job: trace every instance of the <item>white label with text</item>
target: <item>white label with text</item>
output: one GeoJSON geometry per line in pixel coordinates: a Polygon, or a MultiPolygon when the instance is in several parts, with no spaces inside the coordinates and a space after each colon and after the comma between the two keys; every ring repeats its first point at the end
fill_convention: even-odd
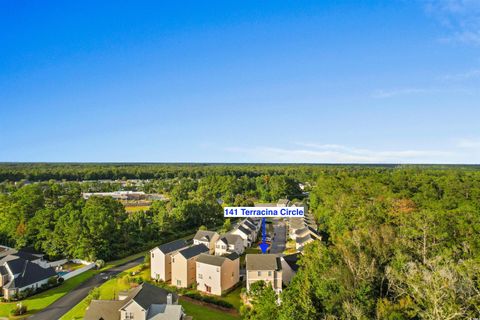
{"type": "Polygon", "coordinates": [[[304,217],[304,207],[224,207],[224,217],[282,217],[286,218],[293,217],[304,217]]]}

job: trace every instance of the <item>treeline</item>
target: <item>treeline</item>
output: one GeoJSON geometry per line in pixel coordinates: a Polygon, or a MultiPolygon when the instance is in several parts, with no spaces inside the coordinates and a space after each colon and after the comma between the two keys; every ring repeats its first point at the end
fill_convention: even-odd
{"type": "Polygon", "coordinates": [[[70,181],[132,179],[162,179],[185,178],[199,179],[214,174],[225,176],[232,176],[239,177],[243,176],[254,177],[262,175],[294,175],[299,179],[301,175],[305,178],[312,177],[317,170],[315,165],[253,164],[149,164],[112,164],[106,163],[102,164],[68,163],[0,163],[0,182],[5,181],[18,181],[25,180],[34,181],[63,180],[70,181]]]}
{"type": "Polygon", "coordinates": [[[93,197],[85,201],[81,196],[79,183],[43,183],[24,186],[9,194],[0,194],[0,243],[20,248],[26,246],[30,246],[46,254],[53,259],[62,257],[87,259],[91,261],[98,259],[109,260],[150,248],[156,244],[188,235],[201,225],[212,227],[223,224],[221,205],[212,197],[200,197],[194,193],[183,199],[170,201],[166,204],[157,201],[148,212],[135,212],[127,214],[121,203],[109,197],[93,197]]]}
{"type": "Polygon", "coordinates": [[[306,246],[304,254],[301,259],[301,269],[281,295],[282,304],[278,309],[275,303],[276,297],[271,288],[265,287],[253,297],[254,310],[245,311],[247,319],[432,319],[469,319],[478,317],[480,308],[480,171],[451,169],[439,170],[417,168],[389,170],[370,168],[360,170],[341,168],[334,168],[320,173],[315,187],[310,196],[310,205],[318,220],[321,231],[328,233],[330,242],[315,242],[306,246]]]}
{"type": "Polygon", "coordinates": [[[254,177],[231,175],[219,175],[213,173],[200,179],[183,178],[156,180],[150,182],[145,186],[149,191],[165,193],[170,201],[155,201],[148,210],[128,213],[120,202],[108,197],[92,197],[87,200],[82,199],[81,193],[92,187],[97,191],[114,191],[115,184],[88,184],[76,182],[45,182],[22,185],[9,184],[0,194],[0,244],[18,247],[31,246],[53,258],[67,257],[92,260],[99,259],[109,260],[153,247],[159,243],[179,238],[193,232],[201,226],[211,228],[221,226],[224,222],[222,204],[235,205],[253,205],[255,201],[276,201],[281,198],[295,199],[303,196],[298,181],[286,175],[262,176],[254,177]]]}

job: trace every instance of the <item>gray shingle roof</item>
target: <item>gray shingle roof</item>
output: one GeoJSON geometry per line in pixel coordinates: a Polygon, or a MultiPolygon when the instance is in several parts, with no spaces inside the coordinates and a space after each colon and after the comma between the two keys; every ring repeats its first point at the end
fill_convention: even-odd
{"type": "Polygon", "coordinates": [[[185,240],[181,239],[180,240],[176,240],[165,244],[163,244],[158,247],[160,251],[161,251],[165,254],[171,253],[171,252],[179,250],[183,248],[187,247],[187,243],[185,240]]]}
{"type": "Polygon", "coordinates": [[[228,259],[230,260],[234,260],[239,258],[238,254],[234,253],[229,254],[221,256],[217,256],[206,254],[200,254],[198,258],[197,257],[197,262],[201,263],[210,264],[208,265],[222,266],[224,262],[228,259]]]}
{"type": "Polygon", "coordinates": [[[194,240],[207,241],[211,241],[211,239],[215,236],[216,232],[212,231],[204,230],[198,230],[194,237],[194,240]]]}
{"type": "Polygon", "coordinates": [[[246,254],[246,267],[247,271],[252,270],[277,270],[277,271],[282,269],[281,264],[280,258],[275,254],[246,254]]]}
{"type": "Polygon", "coordinates": [[[220,240],[226,244],[233,244],[239,240],[242,242],[243,242],[243,240],[240,236],[235,234],[228,233],[224,235],[218,240],[220,240]]]}
{"type": "MultiPolygon", "coordinates": [[[[135,289],[134,290],[125,301],[130,299],[134,301],[140,305],[140,306],[146,310],[153,304],[167,304],[167,296],[170,292],[162,288],[152,285],[148,283],[144,283],[135,289]]],[[[178,296],[174,293],[172,293],[174,302],[178,300],[178,296]]]]}
{"type": "Polygon", "coordinates": [[[256,225],[251,222],[247,220],[245,220],[242,225],[246,226],[247,227],[251,230],[256,230],[256,225]]]}
{"type": "Polygon", "coordinates": [[[29,261],[21,258],[7,262],[6,264],[14,274],[19,274],[19,276],[12,280],[9,286],[11,288],[21,288],[49,278],[57,275],[54,269],[50,267],[44,268],[35,263],[29,261]]]}
{"type": "Polygon", "coordinates": [[[84,319],[87,320],[97,320],[101,319],[106,320],[117,320],[120,318],[119,309],[125,304],[125,300],[92,300],[87,310],[86,311],[84,319]]]}
{"type": "Polygon", "coordinates": [[[190,247],[183,249],[178,252],[180,254],[187,259],[189,259],[202,253],[208,252],[209,250],[209,248],[203,244],[198,244],[200,245],[194,245],[190,247]]]}
{"type": "Polygon", "coordinates": [[[296,239],[296,243],[297,243],[301,244],[313,239],[311,238],[310,234],[308,234],[303,237],[297,237],[296,239]]]}
{"type": "Polygon", "coordinates": [[[250,230],[242,225],[239,225],[237,229],[241,231],[247,235],[250,235],[252,233],[251,230],[250,230]]]}

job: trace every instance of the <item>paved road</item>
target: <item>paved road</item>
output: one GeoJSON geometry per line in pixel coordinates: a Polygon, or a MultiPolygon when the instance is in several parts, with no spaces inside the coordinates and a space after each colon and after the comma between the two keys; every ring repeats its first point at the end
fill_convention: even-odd
{"type": "Polygon", "coordinates": [[[91,289],[100,285],[106,281],[103,277],[115,275],[123,271],[134,267],[142,263],[144,258],[143,257],[119,266],[114,267],[106,271],[102,274],[99,274],[89,279],[85,282],[56,301],[46,308],[28,318],[30,319],[39,320],[51,320],[58,319],[86,297],[91,289]]]}
{"type": "Polygon", "coordinates": [[[284,220],[282,219],[273,219],[273,227],[275,236],[273,237],[272,238],[272,245],[270,251],[270,253],[281,253],[285,250],[286,246],[286,224],[284,220]]]}

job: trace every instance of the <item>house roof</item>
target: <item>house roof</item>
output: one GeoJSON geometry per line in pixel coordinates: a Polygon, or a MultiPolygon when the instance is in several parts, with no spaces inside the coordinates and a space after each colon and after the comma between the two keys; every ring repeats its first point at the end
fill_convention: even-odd
{"type": "Polygon", "coordinates": [[[156,304],[155,304],[150,307],[148,311],[147,318],[149,320],[174,320],[181,319],[183,313],[182,306],[180,305],[157,304],[156,304]]]}
{"type": "Polygon", "coordinates": [[[31,254],[34,255],[38,255],[36,256],[43,257],[44,255],[44,254],[36,250],[35,248],[31,247],[23,247],[23,248],[19,250],[19,251],[31,254]]]}
{"type": "Polygon", "coordinates": [[[224,235],[218,240],[221,241],[228,245],[228,244],[232,244],[238,241],[239,240],[243,242],[243,240],[240,236],[235,234],[228,233],[224,235]]]}
{"type": "Polygon", "coordinates": [[[118,320],[120,316],[118,310],[125,304],[125,300],[92,300],[89,306],[86,311],[84,318],[86,320],[97,320],[101,319],[106,320],[118,320]]]}
{"type": "Polygon", "coordinates": [[[3,266],[0,266],[0,275],[7,275],[8,273],[7,269],[3,266]]]}
{"type": "Polygon", "coordinates": [[[241,231],[247,235],[250,235],[251,234],[251,230],[242,225],[238,226],[237,229],[241,231]]]}
{"type": "Polygon", "coordinates": [[[18,251],[17,253],[13,254],[13,255],[17,256],[26,260],[33,261],[40,259],[44,256],[42,255],[38,256],[40,255],[30,253],[23,251],[18,251]]]}
{"type": "Polygon", "coordinates": [[[279,199],[277,203],[278,204],[283,205],[287,205],[290,201],[287,199],[279,199]]]}
{"type": "Polygon", "coordinates": [[[278,206],[274,203],[257,203],[253,206],[258,207],[275,207],[278,206]]]}
{"type": "Polygon", "coordinates": [[[305,228],[298,229],[295,231],[295,235],[299,236],[297,235],[308,234],[309,232],[309,231],[308,227],[303,227],[305,228]]]}
{"type": "Polygon", "coordinates": [[[308,234],[302,237],[297,237],[296,239],[296,243],[303,244],[301,243],[305,243],[313,239],[311,238],[310,234],[308,234]]]}
{"type": "Polygon", "coordinates": [[[211,240],[217,233],[213,231],[203,230],[198,230],[194,237],[194,240],[205,241],[211,241],[211,240]]]}
{"type": "Polygon", "coordinates": [[[256,230],[256,225],[251,222],[247,220],[245,220],[242,225],[246,226],[248,228],[253,231],[254,230],[256,230]]]}
{"type": "MultiPolygon", "coordinates": [[[[151,285],[147,283],[144,283],[139,286],[131,290],[125,300],[92,300],[86,312],[84,319],[87,320],[97,320],[101,319],[108,320],[118,320],[120,316],[119,311],[120,310],[133,301],[140,305],[143,309],[147,310],[152,311],[153,318],[148,317],[148,319],[162,320],[165,319],[174,319],[172,318],[155,317],[161,314],[162,308],[156,306],[159,305],[167,305],[167,296],[170,292],[162,288],[151,285]]],[[[178,302],[178,295],[172,292],[173,303],[178,302]]],[[[177,305],[168,305],[175,307],[172,309],[175,309],[177,305]]]]}
{"type": "Polygon", "coordinates": [[[185,240],[181,239],[167,243],[163,244],[159,246],[158,245],[159,250],[163,252],[165,254],[171,253],[171,252],[179,250],[183,248],[187,247],[187,243],[185,240]]]}
{"type": "Polygon", "coordinates": [[[198,244],[200,245],[194,245],[190,247],[183,249],[178,252],[180,254],[187,259],[189,259],[202,253],[208,252],[209,250],[209,248],[203,244],[198,244]]]}
{"type": "Polygon", "coordinates": [[[246,270],[282,270],[280,258],[275,254],[246,254],[246,270]]]}
{"type": "Polygon", "coordinates": [[[9,288],[21,288],[49,278],[57,275],[54,269],[50,267],[44,268],[35,263],[29,261],[21,258],[6,262],[13,274],[20,274],[9,283],[9,288]]]}
{"type": "Polygon", "coordinates": [[[247,217],[246,220],[247,221],[248,221],[253,224],[256,225],[258,221],[258,219],[256,220],[251,217],[247,217]]]}
{"type": "Polygon", "coordinates": [[[171,293],[173,297],[172,301],[175,302],[178,300],[178,296],[174,293],[172,293],[162,288],[152,285],[148,283],[143,283],[132,291],[127,298],[123,301],[125,305],[132,300],[139,304],[143,309],[147,310],[151,305],[156,304],[167,304],[167,295],[171,293]],[[127,302],[125,301],[130,300],[127,302]]]}
{"type": "Polygon", "coordinates": [[[228,254],[229,255],[217,256],[201,253],[197,259],[197,262],[212,265],[218,266],[222,266],[224,262],[228,259],[233,261],[234,260],[239,258],[238,254],[234,253],[228,254]]]}
{"type": "Polygon", "coordinates": [[[298,262],[300,255],[300,253],[295,253],[293,254],[287,255],[282,257],[282,258],[289,266],[294,272],[297,272],[299,268],[298,262]]]}

